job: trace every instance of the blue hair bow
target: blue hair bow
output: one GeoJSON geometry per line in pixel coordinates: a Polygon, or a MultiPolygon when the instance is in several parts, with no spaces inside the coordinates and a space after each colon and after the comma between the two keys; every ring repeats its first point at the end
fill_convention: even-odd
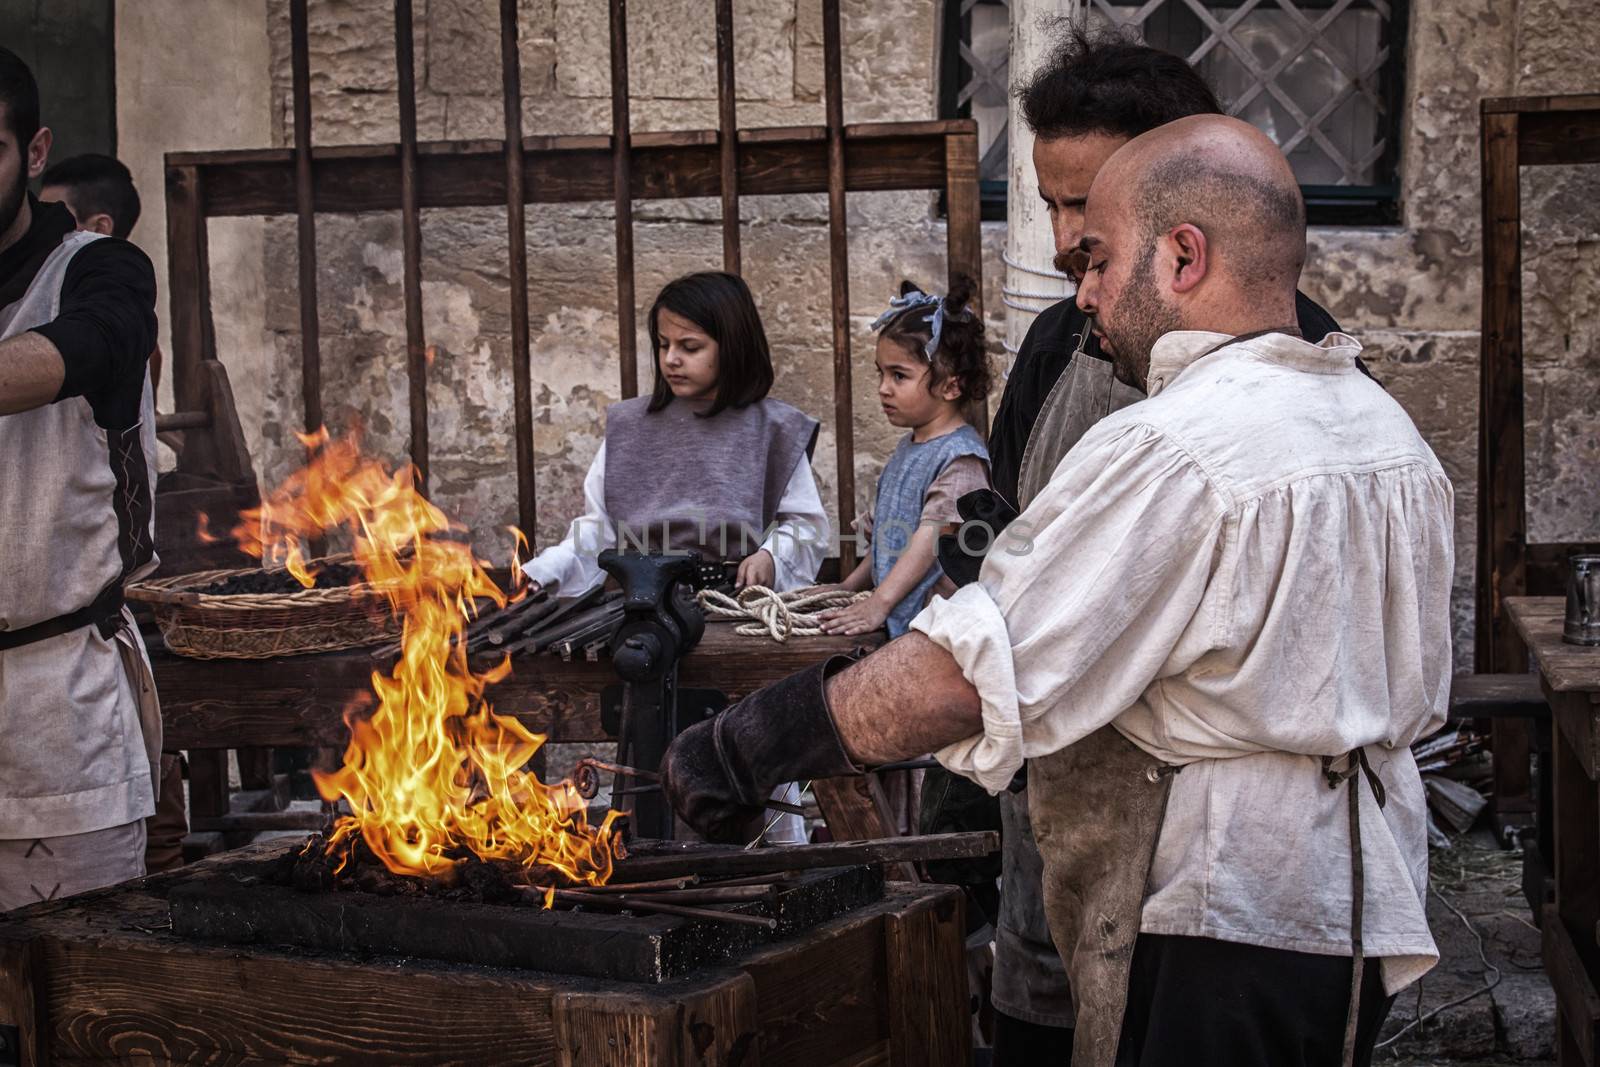
{"type": "MultiPolygon", "coordinates": [[[[900,315],[919,308],[935,306],[930,321],[930,338],[923,348],[924,357],[931,363],[938,349],[945,319],[947,306],[944,298],[913,289],[909,292],[891,299],[889,306],[871,325],[871,329],[876,333],[900,315]]],[[[955,317],[964,321],[968,311],[964,309],[955,317]]]]}

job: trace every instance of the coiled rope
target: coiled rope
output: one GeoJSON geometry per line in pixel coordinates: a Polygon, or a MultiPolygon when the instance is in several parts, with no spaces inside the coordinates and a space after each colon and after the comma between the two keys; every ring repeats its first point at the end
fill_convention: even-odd
{"type": "Polygon", "coordinates": [[[844,607],[869,597],[869,592],[854,593],[834,587],[815,586],[779,593],[763,586],[753,585],[741,590],[735,598],[710,588],[697,594],[701,607],[710,615],[722,618],[752,620],[735,627],[735,633],[744,636],[767,636],[778,642],[785,642],[791,635],[812,636],[823,634],[820,613],[844,607]]]}

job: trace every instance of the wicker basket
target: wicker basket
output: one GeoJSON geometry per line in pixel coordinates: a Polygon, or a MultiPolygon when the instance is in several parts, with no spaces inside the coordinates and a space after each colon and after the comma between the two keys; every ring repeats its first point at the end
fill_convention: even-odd
{"type": "MultiPolygon", "coordinates": [[[[400,621],[396,618],[389,598],[369,585],[316,588],[284,593],[219,595],[196,592],[251,569],[206,570],[129,585],[126,598],[150,605],[168,648],[175,654],[198,659],[262,659],[361,647],[394,640],[400,633],[400,621]]],[[[326,564],[348,562],[348,556],[315,561],[326,564]]]]}

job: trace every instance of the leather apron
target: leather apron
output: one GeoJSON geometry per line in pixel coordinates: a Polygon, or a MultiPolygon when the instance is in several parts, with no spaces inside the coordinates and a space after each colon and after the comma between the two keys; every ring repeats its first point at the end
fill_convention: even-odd
{"type": "MultiPolygon", "coordinates": [[[[1072,746],[1028,761],[1027,806],[1043,863],[1043,905],[1051,936],[1065,964],[1076,1016],[1073,1067],[1109,1067],[1114,1063],[1124,1011],[1131,959],[1170,784],[1170,771],[1107,725],[1072,746]]],[[[1025,509],[1047,484],[1064,455],[1100,418],[1144,398],[1143,394],[1115,379],[1112,362],[1086,355],[1087,329],[1068,365],[1049,394],[1026,444],[1018,479],[1018,506],[1025,509]]]]}

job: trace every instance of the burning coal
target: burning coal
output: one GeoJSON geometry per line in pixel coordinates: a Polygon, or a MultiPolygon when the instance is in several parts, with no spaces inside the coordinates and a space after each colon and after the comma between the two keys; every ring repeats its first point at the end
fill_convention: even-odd
{"type": "Polygon", "coordinates": [[[503,607],[508,600],[464,538],[463,529],[417,491],[410,466],[392,472],[361,453],[357,435],[332,440],[325,431],[301,439],[311,451],[311,461],[282,484],[232,532],[241,549],[266,563],[283,565],[308,589],[317,583],[309,546],[326,538],[345,539],[366,583],[386,598],[402,625],[401,654],[392,671],[371,676],[378,707],[371,715],[347,714],[352,737],[339,770],[314,777],[325,800],[345,799],[354,815],[341,818],[325,844],[337,872],[362,844],[393,873],[453,881],[470,858],[520,868],[528,884],[602,884],[610,877],[617,848],[610,815],[597,827],[587,821],[585,801],[569,781],[547,786],[525,767],[546,738],[493,711],[484,691],[511,672],[509,657],[481,674],[470,668],[461,634],[481,599],[503,607]]]}

